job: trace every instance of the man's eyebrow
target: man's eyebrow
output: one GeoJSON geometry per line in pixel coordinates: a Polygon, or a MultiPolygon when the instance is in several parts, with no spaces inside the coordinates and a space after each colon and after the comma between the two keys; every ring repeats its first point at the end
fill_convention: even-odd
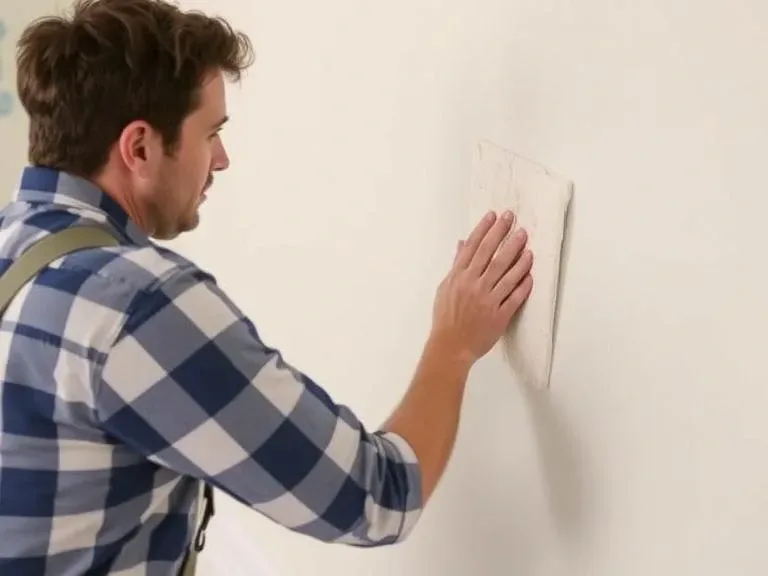
{"type": "Polygon", "coordinates": [[[211,129],[217,129],[221,127],[229,120],[229,116],[225,116],[211,127],[213,128],[211,129]]]}

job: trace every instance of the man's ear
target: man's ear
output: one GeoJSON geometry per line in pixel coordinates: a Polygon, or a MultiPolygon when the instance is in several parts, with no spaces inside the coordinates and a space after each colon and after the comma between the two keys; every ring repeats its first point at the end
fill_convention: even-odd
{"type": "Polygon", "coordinates": [[[126,126],[121,133],[118,144],[120,157],[127,169],[140,177],[145,178],[150,176],[159,143],[159,136],[153,128],[145,121],[133,121],[126,126]]]}

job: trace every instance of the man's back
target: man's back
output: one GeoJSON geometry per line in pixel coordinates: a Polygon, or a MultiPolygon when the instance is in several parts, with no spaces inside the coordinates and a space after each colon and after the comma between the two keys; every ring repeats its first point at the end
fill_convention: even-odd
{"type": "MultiPolygon", "coordinates": [[[[64,227],[97,224],[125,237],[120,247],[92,249],[76,252],[55,263],[22,289],[8,308],[0,325],[0,399],[3,413],[0,422],[0,573],[19,575],[106,573],[145,562],[157,563],[152,573],[165,574],[182,556],[194,518],[189,514],[197,494],[197,482],[152,462],[129,445],[105,432],[94,401],[106,355],[127,320],[136,296],[166,278],[185,270],[198,273],[190,263],[173,253],[155,247],[124,218],[122,211],[92,185],[49,170],[27,168],[18,198],[0,213],[0,266],[3,271],[33,242],[64,227]]],[[[173,413],[173,405],[158,408],[173,413]]]]}

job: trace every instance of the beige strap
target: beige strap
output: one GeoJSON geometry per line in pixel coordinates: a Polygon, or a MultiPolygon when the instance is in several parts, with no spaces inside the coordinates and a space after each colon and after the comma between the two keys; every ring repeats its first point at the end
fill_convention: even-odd
{"type": "Polygon", "coordinates": [[[0,313],[4,312],[9,304],[22,287],[47,266],[66,254],[82,249],[119,245],[118,240],[108,232],[100,228],[89,226],[82,226],[69,228],[51,234],[34,244],[13,262],[9,268],[0,276],[0,313]]]}

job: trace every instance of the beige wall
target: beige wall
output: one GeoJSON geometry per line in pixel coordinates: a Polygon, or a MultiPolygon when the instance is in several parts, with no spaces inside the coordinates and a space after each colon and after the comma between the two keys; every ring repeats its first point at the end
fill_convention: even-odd
{"type": "MultiPolygon", "coordinates": [[[[515,385],[495,355],[473,371],[457,448],[444,481],[411,540],[400,547],[369,551],[323,545],[295,535],[222,498],[201,572],[205,576],[251,574],[264,565],[262,575],[464,576],[468,574],[534,576],[756,575],[768,572],[764,541],[768,504],[768,373],[765,362],[767,317],[764,225],[768,199],[761,167],[768,143],[768,61],[767,5],[756,0],[532,1],[369,2],[288,0],[279,2],[226,0],[217,9],[251,32],[258,52],[257,68],[230,97],[231,123],[224,132],[234,164],[218,181],[204,210],[201,230],[175,243],[212,270],[271,342],[375,428],[389,413],[406,386],[428,327],[434,290],[450,262],[456,237],[465,232],[471,149],[479,138],[492,140],[573,178],[576,184],[552,388],[538,395],[515,385]]],[[[2,184],[22,155],[21,122],[3,122],[2,184]]],[[[210,8],[213,1],[186,4],[210,8]]]]}
{"type": "Polygon", "coordinates": [[[215,520],[239,526],[220,539],[214,574],[229,574],[234,552],[269,557],[277,573],[293,576],[423,575],[611,576],[761,574],[768,572],[764,540],[768,506],[768,372],[765,361],[768,316],[764,222],[768,201],[762,167],[768,144],[768,61],[767,4],[757,1],[705,0],[495,2],[491,0],[430,2],[254,1],[244,13],[233,0],[219,8],[251,32],[259,53],[258,67],[231,99],[232,124],[224,132],[235,162],[213,191],[200,232],[184,240],[190,252],[211,267],[271,341],[376,427],[403,392],[428,326],[433,290],[449,263],[455,238],[465,230],[472,145],[485,137],[574,178],[576,185],[552,390],[535,395],[512,383],[496,356],[481,363],[473,373],[456,454],[433,504],[408,544],[388,550],[361,551],[323,545],[298,537],[232,504],[215,520]]]}
{"type": "Polygon", "coordinates": [[[26,117],[18,101],[15,88],[15,44],[24,26],[32,19],[50,10],[55,6],[55,0],[34,0],[36,1],[5,3],[0,9],[0,63],[0,97],[3,101],[0,112],[0,204],[5,203],[12,193],[18,182],[19,172],[26,158],[27,126],[26,117]],[[10,109],[6,107],[10,101],[10,109]]]}
{"type": "Polygon", "coordinates": [[[18,100],[16,92],[15,50],[17,41],[25,26],[36,18],[66,9],[70,5],[70,0],[4,0],[0,5],[0,21],[5,33],[0,35],[0,94],[10,93],[11,99],[10,116],[0,111],[0,205],[4,204],[11,196],[18,184],[20,171],[27,160],[27,118],[18,100]]]}

